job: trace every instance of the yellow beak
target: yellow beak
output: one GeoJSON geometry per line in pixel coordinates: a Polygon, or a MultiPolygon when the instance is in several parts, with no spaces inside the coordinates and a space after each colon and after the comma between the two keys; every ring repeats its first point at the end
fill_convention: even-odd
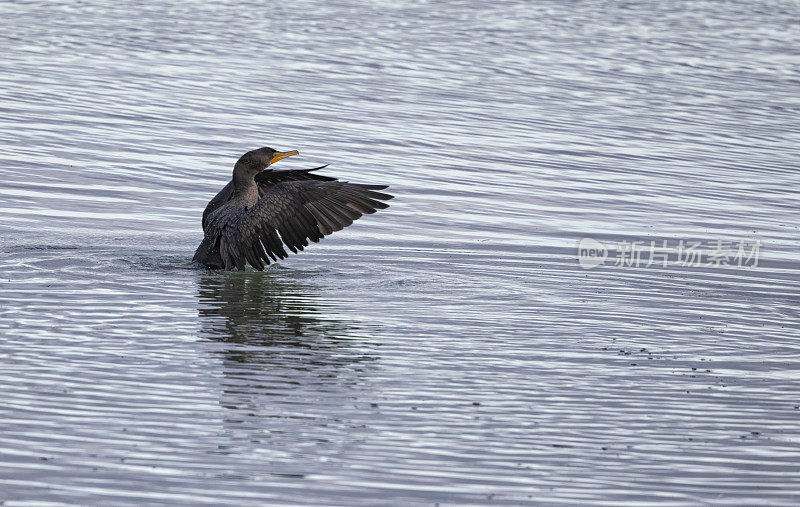
{"type": "Polygon", "coordinates": [[[272,164],[282,159],[299,154],[299,151],[295,150],[291,151],[285,152],[277,152],[273,157],[270,162],[270,164],[272,164]]]}

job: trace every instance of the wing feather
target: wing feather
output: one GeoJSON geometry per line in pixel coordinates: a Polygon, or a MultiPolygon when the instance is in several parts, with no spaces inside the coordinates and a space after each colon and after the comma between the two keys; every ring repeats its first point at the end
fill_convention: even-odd
{"type": "Polygon", "coordinates": [[[221,189],[207,205],[203,213],[202,220],[202,225],[204,233],[207,229],[209,215],[230,200],[233,194],[233,182],[231,181],[221,189]]]}
{"type": "Polygon", "coordinates": [[[317,222],[318,230],[321,236],[331,235],[334,230],[335,226],[315,203],[309,203],[305,206],[311,210],[317,222]]]}
{"type": "MultiPolygon", "coordinates": [[[[340,182],[332,178],[314,175],[298,181],[296,174],[292,180],[278,182],[263,190],[263,195],[253,207],[241,215],[233,226],[224,228],[220,242],[220,252],[226,269],[244,269],[246,263],[260,270],[274,261],[288,257],[285,247],[295,253],[302,250],[312,242],[317,242],[325,236],[350,225],[364,214],[374,213],[376,209],[389,207],[383,201],[391,199],[392,195],[377,191],[388,188],[384,185],[363,185],[340,182]]],[[[303,174],[308,175],[309,170],[304,170],[303,174]]],[[[285,173],[298,171],[275,171],[285,173]]]]}
{"type": "Polygon", "coordinates": [[[316,168],[297,170],[276,170],[269,168],[257,174],[254,179],[259,187],[259,195],[262,196],[273,186],[278,183],[286,181],[337,181],[337,178],[313,173],[313,172],[328,166],[327,164],[316,168]]]}

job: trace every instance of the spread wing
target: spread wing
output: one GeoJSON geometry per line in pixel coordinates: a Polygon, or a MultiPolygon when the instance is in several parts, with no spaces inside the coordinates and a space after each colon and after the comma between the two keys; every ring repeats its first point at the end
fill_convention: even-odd
{"type": "Polygon", "coordinates": [[[269,168],[257,174],[254,179],[261,189],[265,190],[277,183],[285,181],[305,181],[309,180],[324,181],[336,181],[338,178],[312,173],[328,166],[328,164],[314,168],[299,170],[283,170],[277,171],[269,168]]]}
{"type": "Polygon", "coordinates": [[[202,227],[204,232],[207,232],[208,222],[208,218],[211,213],[230,200],[233,194],[233,182],[231,181],[217,193],[215,197],[208,203],[203,213],[202,220],[202,227]]]}
{"type": "Polygon", "coordinates": [[[226,269],[244,269],[247,262],[259,271],[272,261],[289,256],[283,246],[295,253],[307,246],[309,241],[317,242],[325,236],[350,225],[364,214],[369,214],[389,206],[384,202],[394,196],[378,191],[385,189],[386,185],[365,185],[334,181],[307,180],[303,181],[282,181],[271,186],[254,206],[239,218],[234,227],[226,227],[221,231],[220,253],[226,269]]]}
{"type": "MultiPolygon", "coordinates": [[[[285,181],[336,181],[336,178],[312,173],[312,172],[327,167],[327,164],[316,168],[297,170],[286,170],[276,171],[272,169],[268,169],[259,173],[254,178],[259,187],[259,194],[261,198],[273,185],[285,181]]],[[[208,203],[203,213],[202,224],[205,233],[207,227],[208,217],[211,213],[230,200],[233,194],[233,183],[231,181],[208,203]]]]}

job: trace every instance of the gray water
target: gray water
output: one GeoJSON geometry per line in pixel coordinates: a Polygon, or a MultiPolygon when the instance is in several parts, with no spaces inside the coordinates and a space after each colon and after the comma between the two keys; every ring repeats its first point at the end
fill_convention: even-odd
{"type": "Polygon", "coordinates": [[[0,500],[8,504],[299,504],[740,503],[800,503],[800,202],[797,146],[800,139],[800,10],[796,2],[611,2],[295,3],[291,6],[187,1],[170,7],[101,1],[0,3],[0,500]],[[215,273],[190,264],[204,205],[227,180],[239,154],[262,145],[301,152],[278,168],[303,168],[330,162],[326,172],[353,182],[391,184],[393,205],[264,272],[215,273]],[[720,265],[615,265],[625,241],[746,245],[751,258],[720,265]],[[589,236],[607,246],[609,259],[587,270],[579,264],[578,241],[589,236]]]}

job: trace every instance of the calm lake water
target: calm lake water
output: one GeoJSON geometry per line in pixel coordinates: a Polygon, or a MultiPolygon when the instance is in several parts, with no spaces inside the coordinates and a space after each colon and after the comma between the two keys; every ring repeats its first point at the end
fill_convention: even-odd
{"type": "Polygon", "coordinates": [[[301,504],[740,503],[800,503],[800,150],[800,37],[797,2],[575,2],[331,3],[183,2],[170,7],[101,1],[0,3],[0,394],[0,502],[18,504],[301,504]],[[392,206],[263,272],[216,273],[191,265],[204,205],[229,178],[234,161],[245,151],[262,146],[302,152],[277,167],[303,168],[330,162],[326,172],[354,182],[391,184],[392,206]],[[578,243],[584,237],[605,245],[607,260],[592,270],[579,264],[578,243]],[[678,263],[681,241],[702,257],[678,263]],[[645,250],[640,259],[624,254],[633,243],[645,250]],[[670,249],[650,258],[650,244],[670,249]]]}

